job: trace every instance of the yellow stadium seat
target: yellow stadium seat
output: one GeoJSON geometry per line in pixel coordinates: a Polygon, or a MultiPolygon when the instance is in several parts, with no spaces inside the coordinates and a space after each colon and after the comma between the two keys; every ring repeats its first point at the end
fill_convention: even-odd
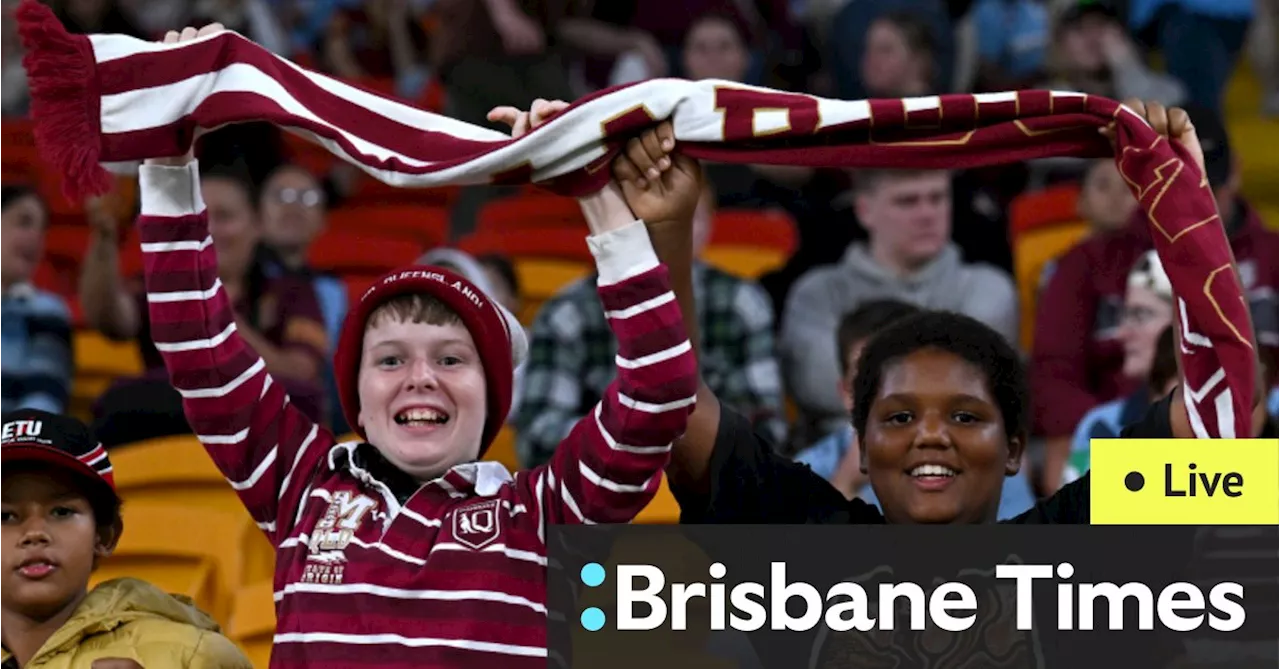
{"type": "Polygon", "coordinates": [[[592,270],[586,263],[570,260],[521,256],[512,259],[517,276],[524,305],[522,313],[518,315],[523,324],[530,325],[542,304],[570,283],[588,275],[592,270]]]}
{"type": "Polygon", "coordinates": [[[1024,350],[1030,350],[1033,340],[1035,320],[1035,309],[1042,273],[1047,264],[1063,254],[1087,235],[1090,230],[1085,222],[1072,224],[1048,227],[1028,231],[1017,237],[1014,244],[1015,275],[1018,287],[1021,317],[1021,342],[1024,350]]]}
{"type": "Polygon", "coordinates": [[[267,579],[254,582],[237,590],[232,601],[230,618],[225,630],[228,637],[240,646],[255,667],[259,669],[266,669],[269,665],[275,627],[275,615],[272,579],[267,579]]]}
{"type": "Polygon", "coordinates": [[[230,593],[239,581],[242,540],[248,518],[204,509],[127,503],[122,506],[124,533],[113,555],[102,561],[94,573],[91,585],[115,578],[130,576],[145,580],[168,592],[190,596],[198,606],[219,620],[224,620],[228,610],[230,593]]]}
{"type": "Polygon", "coordinates": [[[238,585],[242,586],[265,579],[270,580],[274,574],[276,553],[275,547],[267,536],[255,523],[250,522],[245,524],[242,536],[240,554],[240,572],[238,585]]]}
{"type": "Polygon", "coordinates": [[[497,435],[485,454],[484,460],[500,462],[510,471],[514,472],[520,470],[520,465],[515,446],[516,433],[511,426],[504,426],[497,435]]]}
{"type": "Polygon", "coordinates": [[[679,524],[680,508],[670,490],[667,479],[664,473],[658,490],[655,496],[645,508],[632,522],[636,524],[679,524]]]}
{"type": "Polygon", "coordinates": [[[192,434],[152,439],[118,447],[111,452],[116,483],[122,499],[131,503],[141,502],[213,509],[229,513],[247,513],[229,483],[213,463],[205,449],[192,434]]]}
{"type": "Polygon", "coordinates": [[[73,336],[73,349],[75,374],[71,390],[68,413],[86,422],[90,421],[93,403],[104,393],[117,378],[136,376],[143,372],[143,365],[136,341],[116,342],[93,330],[77,330],[73,336]]]}
{"type": "Polygon", "coordinates": [[[1259,207],[1259,214],[1262,219],[1265,226],[1273,231],[1280,230],[1280,209],[1275,202],[1273,202],[1259,207]]]}
{"type": "Polygon", "coordinates": [[[133,341],[114,341],[95,331],[89,330],[79,330],[74,335],[74,355],[76,372],[81,375],[113,378],[121,376],[131,376],[141,374],[144,369],[137,343],[133,341]]]}
{"type": "Polygon", "coordinates": [[[710,265],[730,274],[747,279],[756,279],[786,264],[790,255],[783,249],[729,245],[725,246],[709,246],[702,252],[702,260],[710,265]]]}

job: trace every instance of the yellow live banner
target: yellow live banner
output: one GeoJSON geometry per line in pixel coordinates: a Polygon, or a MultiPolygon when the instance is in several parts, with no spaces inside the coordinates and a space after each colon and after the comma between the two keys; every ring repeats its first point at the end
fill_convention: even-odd
{"type": "Polygon", "coordinates": [[[1091,525],[1280,525],[1280,441],[1267,439],[1181,440],[1156,439],[1148,440],[1098,439],[1091,442],[1090,453],[1091,525]]]}

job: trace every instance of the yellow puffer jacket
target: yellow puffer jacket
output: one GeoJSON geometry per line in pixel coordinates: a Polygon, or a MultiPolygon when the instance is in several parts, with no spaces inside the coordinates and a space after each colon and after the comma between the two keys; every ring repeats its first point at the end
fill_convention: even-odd
{"type": "MultiPolygon", "coordinates": [[[[221,634],[217,623],[185,597],[168,594],[145,581],[129,578],[121,578],[102,583],[90,592],[69,619],[41,648],[24,669],[88,669],[94,660],[109,658],[133,659],[145,669],[252,669],[251,663],[234,644],[221,634]]],[[[4,652],[4,662],[10,659],[9,652],[4,652]]]]}

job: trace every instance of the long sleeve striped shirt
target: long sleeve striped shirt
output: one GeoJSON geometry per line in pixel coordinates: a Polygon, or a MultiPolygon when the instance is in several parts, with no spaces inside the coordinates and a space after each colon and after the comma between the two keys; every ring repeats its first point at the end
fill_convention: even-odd
{"type": "Polygon", "coordinates": [[[549,464],[513,475],[495,462],[466,463],[406,492],[368,444],[340,443],[294,408],[280,385],[264,370],[263,361],[236,333],[231,307],[219,280],[195,163],[182,167],[143,166],[140,176],[143,212],[139,220],[153,339],[182,398],[188,421],[248,510],[278,548],[274,583],[277,624],[271,667],[526,667],[546,667],[546,545],[548,524],[627,523],[653,498],[673,441],[683,433],[695,400],[697,366],[664,267],[658,263],[642,222],[586,239],[599,269],[598,294],[618,341],[618,376],[597,406],[574,427],[549,464]]]}

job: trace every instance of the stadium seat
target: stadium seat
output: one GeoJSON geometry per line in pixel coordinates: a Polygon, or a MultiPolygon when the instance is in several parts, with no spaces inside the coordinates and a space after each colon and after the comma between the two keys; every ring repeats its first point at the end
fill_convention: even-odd
{"type": "Polygon", "coordinates": [[[667,478],[664,473],[659,488],[655,496],[640,514],[633,520],[633,524],[679,524],[680,509],[669,487],[667,478]]]}
{"type": "Polygon", "coordinates": [[[340,159],[321,146],[292,132],[286,131],[281,134],[284,140],[286,157],[289,161],[306,169],[318,178],[323,178],[340,159]]]}
{"type": "Polygon", "coordinates": [[[348,308],[353,311],[360,301],[365,292],[381,277],[382,273],[346,272],[339,276],[347,286],[348,304],[348,308]]]}
{"type": "Polygon", "coordinates": [[[275,569],[275,547],[267,536],[255,523],[245,523],[240,545],[240,569],[237,586],[242,586],[260,581],[264,579],[269,580],[273,578],[275,569]]]}
{"type": "Polygon", "coordinates": [[[146,580],[165,591],[191,597],[198,606],[220,620],[225,620],[234,586],[239,582],[241,539],[247,518],[210,510],[170,505],[125,503],[122,508],[124,531],[115,552],[100,563],[92,578],[91,586],[111,579],[129,576],[146,580]]]}
{"type": "Polygon", "coordinates": [[[784,211],[772,209],[765,210],[751,209],[722,209],[716,212],[712,233],[708,245],[710,247],[740,247],[772,249],[789,257],[798,245],[798,233],[794,219],[784,211]]]}
{"type": "Polygon", "coordinates": [[[143,364],[137,343],[133,341],[114,341],[95,331],[89,330],[80,330],[74,333],[75,367],[77,374],[97,376],[116,377],[137,375],[143,373],[143,364]]]}
{"type": "Polygon", "coordinates": [[[339,274],[358,273],[379,275],[412,262],[422,254],[423,246],[419,243],[397,237],[378,237],[370,234],[331,229],[321,235],[312,246],[309,252],[309,261],[315,269],[339,274]]]}
{"type": "Polygon", "coordinates": [[[1026,232],[1016,237],[1013,250],[1016,282],[1018,287],[1021,318],[1021,343],[1024,350],[1031,350],[1035,324],[1036,305],[1043,272],[1047,264],[1063,254],[1088,234],[1089,228],[1086,223],[1076,222],[1068,224],[1041,228],[1026,232]]]}
{"type": "Polygon", "coordinates": [[[590,234],[584,224],[583,227],[521,228],[496,232],[476,232],[460,240],[458,244],[459,249],[476,256],[492,253],[502,254],[509,258],[524,257],[552,258],[590,263],[594,261],[587,246],[586,237],[590,234]]]}
{"type": "Polygon", "coordinates": [[[73,335],[73,349],[75,373],[72,384],[69,413],[86,420],[91,414],[92,406],[117,378],[140,375],[144,369],[137,343],[132,341],[120,342],[113,341],[93,330],[76,330],[73,335]]]}
{"type": "Polygon", "coordinates": [[[204,509],[248,517],[238,497],[196,438],[190,434],[158,438],[116,447],[111,452],[117,488],[127,504],[142,503],[204,509]]]}
{"type": "Polygon", "coordinates": [[[46,229],[44,250],[46,259],[61,264],[67,264],[76,268],[84,257],[88,247],[91,230],[88,225],[82,224],[53,223],[46,229]]]}
{"type": "Polygon", "coordinates": [[[328,213],[328,229],[343,235],[407,240],[416,243],[420,248],[430,248],[444,244],[448,237],[449,213],[442,207],[405,203],[365,204],[338,208],[328,213]]]}
{"type": "Polygon", "coordinates": [[[240,588],[234,594],[231,606],[231,614],[225,629],[227,636],[241,648],[249,658],[253,666],[258,669],[266,669],[269,665],[275,629],[275,616],[273,583],[271,579],[265,579],[240,588]]]}
{"type": "Polygon", "coordinates": [[[1073,184],[1052,186],[1043,190],[1024,193],[1014,199],[1009,210],[1011,235],[1014,239],[1032,230],[1074,222],[1078,220],[1077,203],[1079,195],[1079,187],[1073,184]]]}
{"type": "Polygon", "coordinates": [[[26,183],[34,186],[41,160],[37,152],[31,122],[25,119],[5,118],[0,126],[0,163],[5,183],[26,183]]]}
{"type": "Polygon", "coordinates": [[[500,462],[511,472],[515,472],[521,469],[515,446],[515,430],[509,426],[504,426],[500,431],[485,454],[484,460],[500,462]]]}
{"type": "Polygon", "coordinates": [[[701,259],[708,264],[727,273],[746,279],[754,280],[786,264],[790,256],[789,253],[771,248],[730,246],[709,246],[701,253],[701,259]]]}
{"type": "Polygon", "coordinates": [[[346,204],[359,206],[389,204],[410,204],[426,206],[448,207],[455,201],[460,189],[455,186],[432,188],[403,188],[389,185],[361,171],[356,178],[351,191],[346,198],[346,204]]]}
{"type": "Polygon", "coordinates": [[[567,285],[591,273],[592,265],[586,262],[548,258],[516,256],[512,259],[519,283],[523,305],[522,313],[518,315],[521,322],[527,326],[531,325],[543,303],[552,297],[567,285]]]}
{"type": "Polygon", "coordinates": [[[521,194],[492,201],[481,208],[477,216],[476,230],[480,233],[500,233],[515,229],[540,228],[570,228],[580,231],[586,231],[586,223],[576,199],[544,193],[521,194]]]}

